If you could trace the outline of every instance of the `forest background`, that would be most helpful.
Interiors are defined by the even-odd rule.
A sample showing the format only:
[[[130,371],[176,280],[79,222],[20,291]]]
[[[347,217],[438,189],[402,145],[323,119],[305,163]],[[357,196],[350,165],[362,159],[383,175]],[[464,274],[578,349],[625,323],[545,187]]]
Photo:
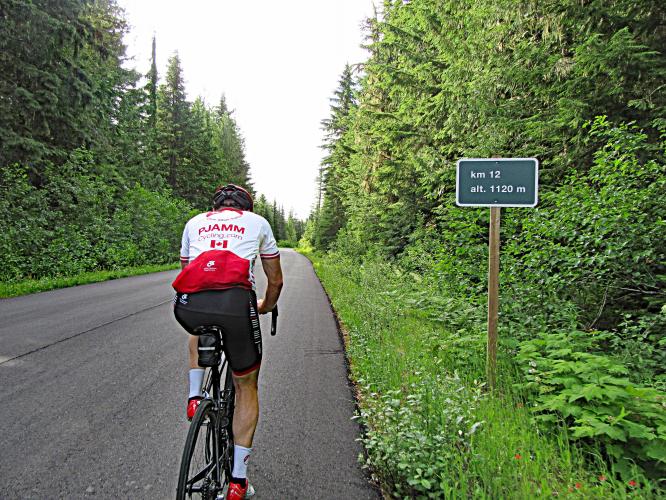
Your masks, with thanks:
[[[304,241],[344,326],[353,378],[359,388],[360,418],[365,426],[366,463],[386,492],[396,497],[504,497],[508,491],[520,498],[578,495],[587,497],[662,496],[666,479],[666,181],[664,159],[666,132],[666,3],[649,0],[573,1],[417,0],[387,2],[366,28],[369,58],[363,65],[344,69],[325,122],[327,155],[320,170],[319,204],[309,221]],[[539,207],[503,209],[501,225],[500,388],[492,394],[484,384],[489,209],[455,207],[456,160],[463,158],[536,157],[540,160]]]
[[[157,47],[154,39],[152,63],[144,75],[126,67],[123,39],[128,27],[114,1],[63,0],[58,2],[1,0],[0,5],[0,197],[0,250],[5,257],[0,272],[2,287],[27,280],[64,277],[97,270],[115,270],[177,262],[181,229],[189,217],[210,207],[214,188],[225,183],[237,183],[253,190],[242,134],[225,102],[223,90],[218,105],[210,107],[199,97],[193,102],[186,100],[185,79],[177,53],[170,58],[166,75],[158,75],[155,60]],[[268,219],[282,244],[295,244],[303,232],[303,223],[263,196],[256,197],[256,212]]]

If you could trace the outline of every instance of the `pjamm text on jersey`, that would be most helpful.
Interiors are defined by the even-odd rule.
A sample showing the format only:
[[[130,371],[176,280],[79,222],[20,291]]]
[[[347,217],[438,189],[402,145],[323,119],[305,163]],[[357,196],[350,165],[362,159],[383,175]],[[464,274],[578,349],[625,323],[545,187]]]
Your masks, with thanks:
[[[214,231],[223,232],[236,232],[242,234],[245,232],[245,227],[241,227],[233,224],[211,224],[206,227],[199,228],[199,236],[203,233]]]

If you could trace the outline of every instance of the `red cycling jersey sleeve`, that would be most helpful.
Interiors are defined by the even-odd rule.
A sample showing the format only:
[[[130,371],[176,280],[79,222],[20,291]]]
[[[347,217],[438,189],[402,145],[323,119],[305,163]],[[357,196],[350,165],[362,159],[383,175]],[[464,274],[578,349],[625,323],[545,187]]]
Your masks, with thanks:
[[[263,217],[253,213],[226,207],[221,210],[203,213],[192,218],[185,226],[181,244],[181,262],[189,263],[181,272],[171,286],[179,293],[193,293],[198,291],[236,287],[254,289],[255,283],[253,269],[257,254],[263,259],[275,258],[279,256],[278,247],[269,224]]]

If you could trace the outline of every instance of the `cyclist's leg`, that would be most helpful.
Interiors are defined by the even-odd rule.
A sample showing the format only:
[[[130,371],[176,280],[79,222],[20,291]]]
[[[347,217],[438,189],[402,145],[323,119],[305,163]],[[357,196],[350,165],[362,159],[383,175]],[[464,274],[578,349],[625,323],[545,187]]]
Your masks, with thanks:
[[[198,337],[194,335],[189,335],[188,342],[189,364],[189,369],[197,369],[201,368],[198,363]]]
[[[175,318],[188,333],[188,346],[189,368],[188,376],[189,388],[189,393],[187,407],[187,415],[188,419],[192,418],[203,395],[202,389],[204,374],[204,368],[200,367],[198,363],[198,336],[193,335],[195,329],[203,325],[209,324],[207,315],[201,312],[201,301],[198,294],[177,294],[174,301],[174,310]]]
[[[231,483],[244,488],[249,488],[246,481],[247,471],[247,462],[251,453],[252,442],[257,423],[259,411],[257,382],[262,355],[261,336],[256,309],[256,297],[246,290],[235,289],[229,291],[225,298],[228,306],[226,315],[222,324],[223,332],[223,343],[232,371],[236,395],[232,430],[234,437],[234,457]]]
[[[198,364],[198,336],[193,335],[189,335],[188,342],[189,365],[188,378],[189,386],[187,416],[190,420],[194,415],[201,399],[203,398],[203,384],[205,373],[205,369]]]
[[[189,333],[188,338],[188,349],[189,365],[190,369],[196,369],[200,368],[198,364],[198,353],[197,349],[198,343],[198,337],[192,333],[195,329],[205,323],[206,318],[201,315],[200,310],[192,311],[191,306],[192,299],[196,302],[197,298],[197,294],[176,294],[174,301],[174,310],[175,318],[184,329]]]
[[[259,370],[258,368],[250,373],[243,375],[233,375],[233,379],[236,393],[236,399],[233,422],[233,428],[234,442],[238,445],[248,448],[252,448],[253,437],[257,425],[259,412],[258,393],[258,378]]]

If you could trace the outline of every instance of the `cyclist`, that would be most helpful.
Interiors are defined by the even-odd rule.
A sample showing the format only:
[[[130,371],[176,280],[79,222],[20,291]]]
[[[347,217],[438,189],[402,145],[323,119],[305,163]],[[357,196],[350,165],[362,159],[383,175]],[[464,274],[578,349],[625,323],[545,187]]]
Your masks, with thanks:
[[[221,326],[225,353],[231,367],[236,394],[236,401],[233,420],[234,454],[232,475],[226,499],[241,499],[254,495],[254,490],[247,480],[247,466],[259,412],[257,386],[259,369],[262,357],[261,334],[257,314],[265,314],[273,309],[279,297],[283,282],[279,251],[269,223],[262,217],[253,213],[253,200],[248,191],[239,186],[229,184],[215,189],[213,200],[213,211],[201,213],[188,221],[183,232],[181,251],[181,272],[173,283],[176,293],[174,309],[176,319],[191,335],[189,339],[189,394],[186,417],[191,421],[201,400],[204,369],[198,366],[197,339],[194,330],[200,326],[213,325]],[[264,299],[256,300],[253,268],[258,254],[268,281]]]

